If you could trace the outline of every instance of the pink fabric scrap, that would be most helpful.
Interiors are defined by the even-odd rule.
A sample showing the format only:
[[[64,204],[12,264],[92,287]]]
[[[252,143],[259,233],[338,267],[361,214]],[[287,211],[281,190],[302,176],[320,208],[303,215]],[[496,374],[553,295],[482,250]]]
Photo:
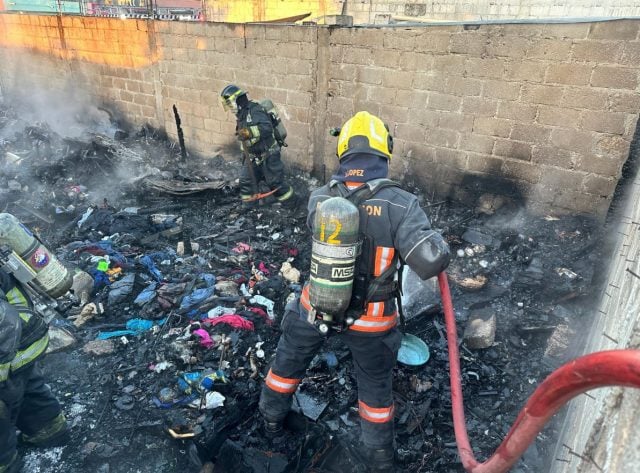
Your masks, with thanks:
[[[258,265],[258,270],[262,272],[265,276],[269,276],[270,272],[270,270],[266,267],[265,263],[261,261]]]
[[[209,334],[206,330],[202,329],[198,329],[192,332],[200,337],[200,345],[206,348],[211,348],[214,344],[214,343]]]
[[[211,319],[204,320],[203,323],[209,324],[215,326],[219,324],[226,324],[236,328],[254,331],[254,326],[252,322],[238,315],[232,314],[234,315],[225,315]]]
[[[241,242],[239,242],[231,251],[238,254],[242,254],[246,252],[250,252],[252,247],[245,243]]]

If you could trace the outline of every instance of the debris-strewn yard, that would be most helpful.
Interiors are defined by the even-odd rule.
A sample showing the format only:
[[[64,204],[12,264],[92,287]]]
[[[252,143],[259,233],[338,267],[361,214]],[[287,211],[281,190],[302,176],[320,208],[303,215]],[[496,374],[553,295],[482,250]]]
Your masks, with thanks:
[[[125,132],[104,118],[69,138],[54,132],[48,123],[25,122],[14,109],[0,107],[0,210],[17,216],[46,241],[69,268],[79,268],[91,276],[77,275],[73,293],[59,300],[60,317],[52,322],[56,344],[71,344],[50,355],[45,362],[46,373],[73,427],[73,442],[65,448],[25,453],[28,472],[75,473],[91,471],[106,473],[217,471],[237,472],[330,471],[364,471],[357,447],[358,430],[357,395],[349,352],[332,338],[314,361],[296,396],[285,437],[271,444],[261,435],[257,404],[260,388],[279,336],[279,322],[287,299],[299,291],[308,274],[310,245],[304,196],[321,183],[297,173],[291,178],[302,201],[297,210],[284,209],[270,203],[244,213],[235,188],[240,159],[232,155],[181,159],[178,151],[150,128]],[[599,229],[583,218],[526,215],[516,203],[487,192],[480,200],[465,205],[439,200],[423,200],[423,206],[452,247],[453,261],[448,271],[459,325],[466,413],[472,445],[483,460],[496,448],[534,387],[570,354],[570,346],[586,325],[600,238]],[[398,367],[395,374],[396,428],[400,470],[415,472],[460,472],[451,419],[445,329],[434,284],[418,282],[409,274],[405,283],[407,331],[424,339],[432,350],[429,362],[420,368]],[[514,471],[542,472],[554,430],[547,428]],[[432,195],[425,189],[412,189],[422,195]]]

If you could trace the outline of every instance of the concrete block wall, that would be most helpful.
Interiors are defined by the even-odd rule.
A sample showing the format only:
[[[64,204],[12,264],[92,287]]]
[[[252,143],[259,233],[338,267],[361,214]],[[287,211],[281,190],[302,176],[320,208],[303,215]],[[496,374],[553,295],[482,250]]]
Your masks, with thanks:
[[[640,21],[544,25],[440,26],[400,29],[164,22],[94,18],[0,15],[0,85],[8,91],[55,89],[85,90],[90,96],[114,108],[137,126],[147,123],[164,129],[176,139],[172,104],[180,111],[186,142],[191,150],[210,157],[224,147],[236,149],[233,117],[222,110],[217,93],[230,81],[246,88],[253,98],[271,97],[278,106],[291,136],[284,154],[285,162],[329,177],[335,168],[335,140],[327,135],[328,128],[341,125],[355,111],[366,109],[388,121],[396,141],[392,170],[393,177],[412,179],[427,192],[464,199],[486,191],[520,195],[531,209],[541,212],[552,210],[605,215],[624,162],[640,109],[639,87]]]
[[[222,143],[234,142],[235,120],[231,112],[224,112],[219,100],[219,92],[230,82],[246,88],[250,98],[271,98],[277,106],[287,126],[289,136],[286,151],[287,161],[307,170],[311,169],[306,157],[311,155],[312,116],[315,93],[316,28],[290,28],[285,26],[237,25],[210,23],[192,23],[158,22],[156,26],[158,48],[162,52],[158,67],[161,84],[161,100],[164,105],[162,119],[172,137],[174,133],[172,105],[176,105],[181,114],[185,138],[194,150],[208,156]]]
[[[640,435],[638,435],[640,422],[640,390],[629,388],[604,388],[591,391],[588,396],[578,396],[569,403],[553,458],[559,459],[551,464],[550,473],[621,473],[640,471]],[[580,348],[576,356],[600,351],[626,349],[640,350],[640,278],[640,262],[637,257],[640,251],[640,230],[637,224],[640,218],[640,193],[632,191],[640,187],[640,176],[635,165],[635,174],[628,183],[627,202],[619,205],[614,219],[610,219],[610,227],[618,238],[611,250],[609,268],[605,272],[603,288],[596,299],[601,301],[589,320],[584,320],[584,329],[576,329],[583,339],[575,345]]]
[[[395,137],[396,146],[392,169],[396,175],[414,176],[441,194],[452,194],[464,199],[475,192],[479,182],[492,183],[521,195],[535,208],[565,208],[602,215],[608,206],[623,163],[626,159],[640,108],[637,55],[639,22],[635,21],[564,25],[506,25],[484,26],[470,30],[460,26],[400,29],[339,29],[331,35],[331,65],[329,75],[328,119],[332,126],[355,111],[365,109],[378,114],[387,121]]]
[[[368,0],[370,1],[347,2],[347,14],[353,15],[355,24],[373,24],[377,15],[388,15],[396,19],[423,21],[427,20],[448,21],[493,20],[510,19],[580,18],[585,17],[640,17],[640,4],[633,0],[603,0],[596,2],[588,0],[440,0],[436,2],[423,0]]]

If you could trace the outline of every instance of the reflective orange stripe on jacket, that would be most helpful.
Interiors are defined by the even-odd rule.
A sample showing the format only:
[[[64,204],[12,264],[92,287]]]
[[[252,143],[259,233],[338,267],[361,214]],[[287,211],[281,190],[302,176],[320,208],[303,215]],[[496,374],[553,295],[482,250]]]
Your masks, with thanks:
[[[293,379],[281,377],[273,373],[274,372],[270,369],[268,374],[265,380],[267,386],[274,391],[284,394],[291,394],[295,392],[297,388],[301,381],[301,379]]]
[[[394,416],[394,408],[393,404],[389,407],[378,408],[374,408],[367,405],[367,404],[360,400],[359,403],[359,415],[364,419],[370,422],[375,423],[384,423],[392,421]]]
[[[387,247],[377,246],[376,249],[374,265],[374,276],[377,277],[381,275],[392,263],[394,259],[395,253],[395,248],[391,247]]]
[[[357,319],[349,329],[354,331],[371,333],[376,332],[385,332],[394,328],[397,324],[397,312],[395,312],[388,316],[372,316],[372,317],[364,315]]]
[[[369,302],[366,313],[360,316],[349,329],[354,331],[368,333],[385,332],[394,328],[397,324],[397,311],[384,316],[385,302]],[[311,311],[312,307],[309,298],[309,287],[307,284],[301,293],[300,302],[303,308],[307,311]]]

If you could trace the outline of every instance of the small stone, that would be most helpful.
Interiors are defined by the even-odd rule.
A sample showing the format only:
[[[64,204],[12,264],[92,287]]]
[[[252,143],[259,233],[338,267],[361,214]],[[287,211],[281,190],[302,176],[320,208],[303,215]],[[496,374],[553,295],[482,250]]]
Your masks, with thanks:
[[[457,256],[460,257],[464,257],[465,255],[465,251],[462,249],[458,249],[457,252]]]
[[[492,215],[505,204],[506,198],[503,196],[492,194],[484,194],[479,197],[478,201],[478,205],[476,211],[483,214]]]
[[[553,366],[558,362],[566,361],[565,358],[572,339],[575,333],[575,331],[566,324],[560,324],[555,329],[548,340],[543,359],[548,363],[549,363]],[[556,359],[556,363],[552,362]]]
[[[472,229],[468,229],[462,236],[463,240],[474,245],[492,246],[494,242],[494,238],[492,236],[485,233],[479,230]]]
[[[492,346],[495,340],[496,324],[496,317],[494,313],[487,310],[483,309],[471,313],[465,329],[463,338],[468,348],[473,349],[484,349]]]
[[[114,351],[115,347],[112,340],[94,340],[89,342],[83,347],[83,351],[88,354],[96,356],[102,356],[110,354]]]

